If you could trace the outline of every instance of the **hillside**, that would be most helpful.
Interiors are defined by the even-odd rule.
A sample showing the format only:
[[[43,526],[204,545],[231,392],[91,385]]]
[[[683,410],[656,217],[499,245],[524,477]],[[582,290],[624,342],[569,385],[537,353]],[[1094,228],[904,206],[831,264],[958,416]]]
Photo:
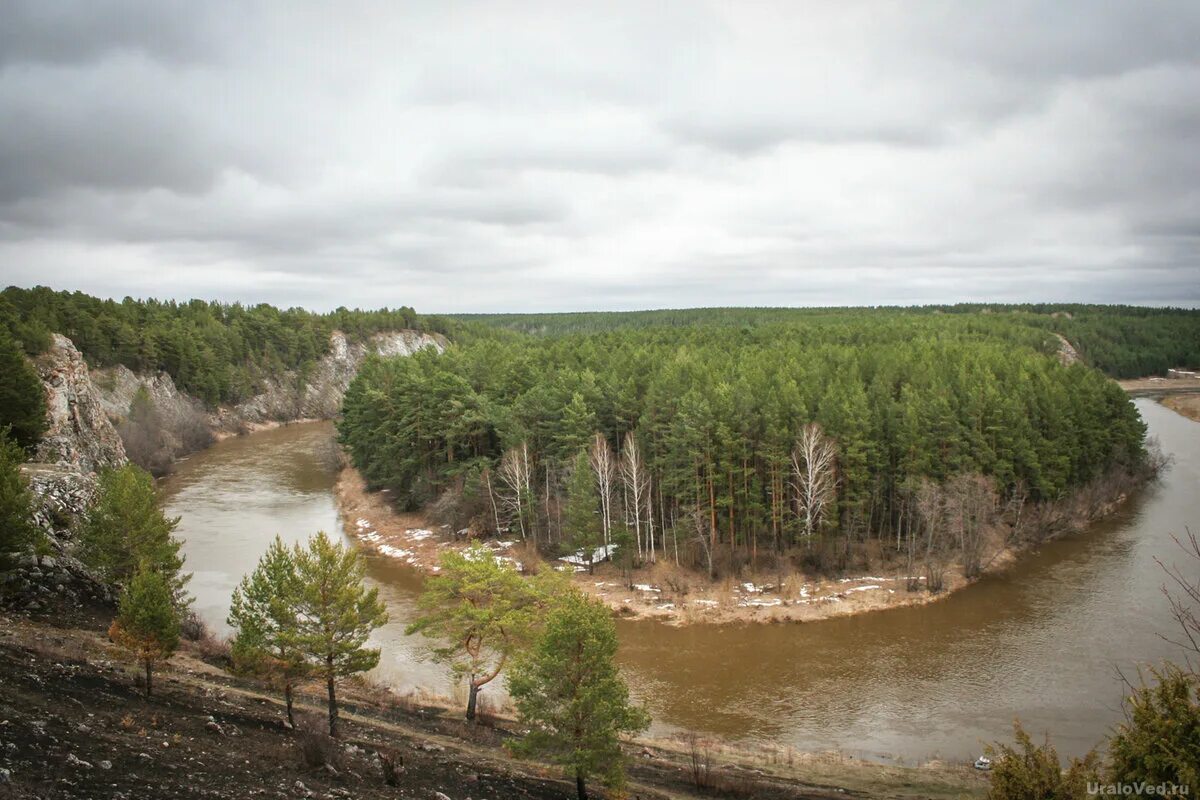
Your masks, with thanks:
[[[11,677],[0,685],[0,798],[163,798],[196,797],[236,800],[254,796],[300,798],[419,798],[423,800],[478,798],[549,800],[575,797],[575,786],[544,765],[511,759],[501,745],[513,736],[511,721],[499,719],[484,726],[470,726],[440,705],[424,705],[362,684],[346,687],[345,735],[338,746],[304,730],[320,726],[321,705],[318,691],[300,695],[301,731],[287,728],[278,698],[264,687],[229,675],[218,666],[224,657],[213,643],[188,644],[157,681],[157,694],[148,700],[136,685],[136,669],[127,666],[103,634],[105,613],[61,610],[32,619],[0,614],[0,672]],[[718,796],[789,800],[831,800],[835,798],[943,798],[979,796],[986,784],[982,777],[965,767],[902,768],[772,751],[740,752],[709,743],[700,744],[710,766],[703,772],[706,789],[697,790],[687,748],[679,741],[631,744],[630,796],[649,800]],[[400,767],[390,777],[381,755]]]

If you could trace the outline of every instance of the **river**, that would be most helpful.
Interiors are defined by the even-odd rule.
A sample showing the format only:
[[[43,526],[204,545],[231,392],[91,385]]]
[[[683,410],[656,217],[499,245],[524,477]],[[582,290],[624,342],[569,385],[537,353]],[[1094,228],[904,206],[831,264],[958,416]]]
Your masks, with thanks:
[[[774,742],[805,750],[837,749],[875,759],[969,758],[979,753],[984,742],[1008,737],[1015,716],[1032,732],[1049,731],[1061,754],[1078,755],[1095,745],[1121,716],[1121,672],[1132,677],[1139,666],[1179,655],[1159,634],[1172,633],[1173,621],[1161,589],[1164,577],[1155,560],[1181,562],[1171,535],[1200,524],[1200,426],[1147,399],[1134,402],[1174,463],[1160,481],[1141,491],[1114,516],[1078,535],[1048,544],[1002,574],[989,576],[938,603],[806,624],[671,627],[648,621],[619,621],[620,659],[636,696],[649,705],[659,734],[686,729],[745,743]],[[309,422],[224,441],[184,461],[161,486],[169,514],[183,517],[179,527],[199,613],[221,633],[232,589],[277,533],[294,542],[321,528],[345,539],[332,491],[335,473],[330,424]],[[367,554],[368,576],[389,606],[392,621],[374,636],[384,653],[375,677],[401,690],[423,687],[444,694],[452,692],[444,669],[420,659],[421,643],[404,636],[404,624],[412,615],[421,576],[391,559]]]

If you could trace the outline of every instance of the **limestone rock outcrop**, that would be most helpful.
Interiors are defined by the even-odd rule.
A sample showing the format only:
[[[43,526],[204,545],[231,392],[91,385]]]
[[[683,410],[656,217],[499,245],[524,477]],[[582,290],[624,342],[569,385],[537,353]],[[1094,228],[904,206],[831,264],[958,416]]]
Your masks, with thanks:
[[[49,349],[34,360],[46,392],[48,426],[35,454],[35,461],[69,465],[83,472],[92,472],[105,467],[126,464],[126,455],[121,439],[109,419],[99,394],[91,379],[88,367],[83,357],[67,337],[54,333]]]
[[[442,353],[447,343],[444,337],[408,330],[375,334],[365,342],[351,343],[341,331],[335,331],[331,336],[329,352],[304,374],[289,372],[270,381],[262,393],[232,408],[230,416],[248,423],[258,423],[304,419],[326,419],[334,417],[339,412],[344,395],[363,360],[372,352],[386,357],[411,355],[422,349],[432,348]]]

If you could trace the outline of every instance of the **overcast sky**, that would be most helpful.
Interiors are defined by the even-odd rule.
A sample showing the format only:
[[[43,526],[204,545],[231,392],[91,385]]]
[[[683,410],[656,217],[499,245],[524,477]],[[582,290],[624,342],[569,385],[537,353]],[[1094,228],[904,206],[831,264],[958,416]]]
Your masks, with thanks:
[[[523,2],[125,2],[121,0],[0,0],[0,280],[114,296],[198,297],[327,308],[408,304],[425,311],[620,309],[709,305],[809,305],[1034,300],[1200,305],[1200,3],[1084,0],[1045,2]]]

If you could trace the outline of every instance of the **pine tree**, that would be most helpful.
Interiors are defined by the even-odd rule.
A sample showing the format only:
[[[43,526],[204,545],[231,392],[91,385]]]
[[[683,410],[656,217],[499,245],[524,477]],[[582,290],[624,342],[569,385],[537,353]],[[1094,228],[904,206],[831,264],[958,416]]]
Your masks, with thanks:
[[[186,604],[184,588],[191,575],[181,573],[184,559],[180,552],[181,542],[172,535],[180,519],[169,519],[162,514],[151,475],[131,464],[102,472],[99,479],[98,496],[83,525],[80,538],[84,561],[102,571],[106,578],[115,583],[125,583],[140,568],[144,567],[163,575],[169,581],[177,606]]]
[[[1109,780],[1114,783],[1132,783],[1145,782],[1153,785],[1173,783],[1180,786],[1200,786],[1200,675],[1171,665],[1162,670],[1153,672],[1154,684],[1140,686],[1127,701],[1127,720],[1120,724],[1108,744],[1109,762]]]
[[[1014,722],[1015,746],[1001,744],[988,746],[987,751],[994,761],[990,776],[991,784],[987,796],[989,800],[1082,800],[1087,797],[1087,784],[1097,779],[1099,758],[1093,750],[1080,759],[1072,759],[1065,771],[1061,765],[1057,751],[1048,740],[1039,746],[1034,744],[1031,738],[1018,722]]]
[[[589,464],[586,450],[580,450],[574,462],[568,485],[568,497],[564,517],[567,540],[571,549],[580,552],[588,565],[589,573],[594,571],[593,559],[595,551],[602,543],[602,534],[599,513],[599,499],[596,489],[596,484]]]
[[[46,427],[46,410],[45,391],[38,375],[6,328],[0,324],[0,428],[10,427],[10,436],[24,449],[31,450],[37,443]]]
[[[231,646],[231,655],[237,668],[278,684],[283,689],[288,723],[295,727],[293,715],[293,690],[297,682],[312,673],[312,668],[296,641],[299,628],[298,610],[301,593],[301,584],[292,550],[277,535],[252,573],[244,577],[234,593],[227,622],[234,630]]]
[[[32,498],[25,479],[19,469],[24,460],[24,452],[20,446],[9,438],[6,430],[0,429],[0,561],[10,553],[27,551],[39,540],[41,533],[32,520]]]
[[[148,568],[142,568],[134,573],[120,596],[118,614],[109,630],[110,638],[134,657],[145,668],[146,696],[152,694],[152,672],[155,665],[170,658],[179,645],[180,623],[171,583],[165,575]]]
[[[380,649],[366,647],[371,632],[387,622],[388,616],[375,588],[367,589],[363,581],[365,570],[359,554],[354,550],[333,542],[323,531],[310,538],[306,546],[295,545],[292,556],[299,588],[295,607],[297,623],[295,634],[285,637],[289,643],[305,655],[315,673],[324,679],[327,686],[330,736],[338,736],[338,709],[335,684],[341,678],[371,669],[379,663]]]
[[[630,705],[628,689],[616,666],[617,634],[609,609],[572,588],[551,608],[543,632],[530,652],[517,659],[507,684],[523,724],[530,730],[512,749],[519,754],[545,757],[562,766],[575,778],[579,800],[586,800],[586,780],[599,775],[605,784],[615,786],[623,783],[624,769],[619,737],[646,729],[650,717],[644,709]]]
[[[419,633],[431,638],[430,652],[435,660],[448,665],[456,678],[467,680],[469,693],[466,719],[475,720],[479,692],[499,674],[509,659],[531,636],[547,591],[538,582],[526,581],[510,565],[498,563],[489,549],[477,543],[462,551],[448,550],[442,554],[438,573],[426,579],[418,604],[421,615],[405,630],[408,635]],[[553,580],[553,573],[544,570],[538,577],[543,582]]]

